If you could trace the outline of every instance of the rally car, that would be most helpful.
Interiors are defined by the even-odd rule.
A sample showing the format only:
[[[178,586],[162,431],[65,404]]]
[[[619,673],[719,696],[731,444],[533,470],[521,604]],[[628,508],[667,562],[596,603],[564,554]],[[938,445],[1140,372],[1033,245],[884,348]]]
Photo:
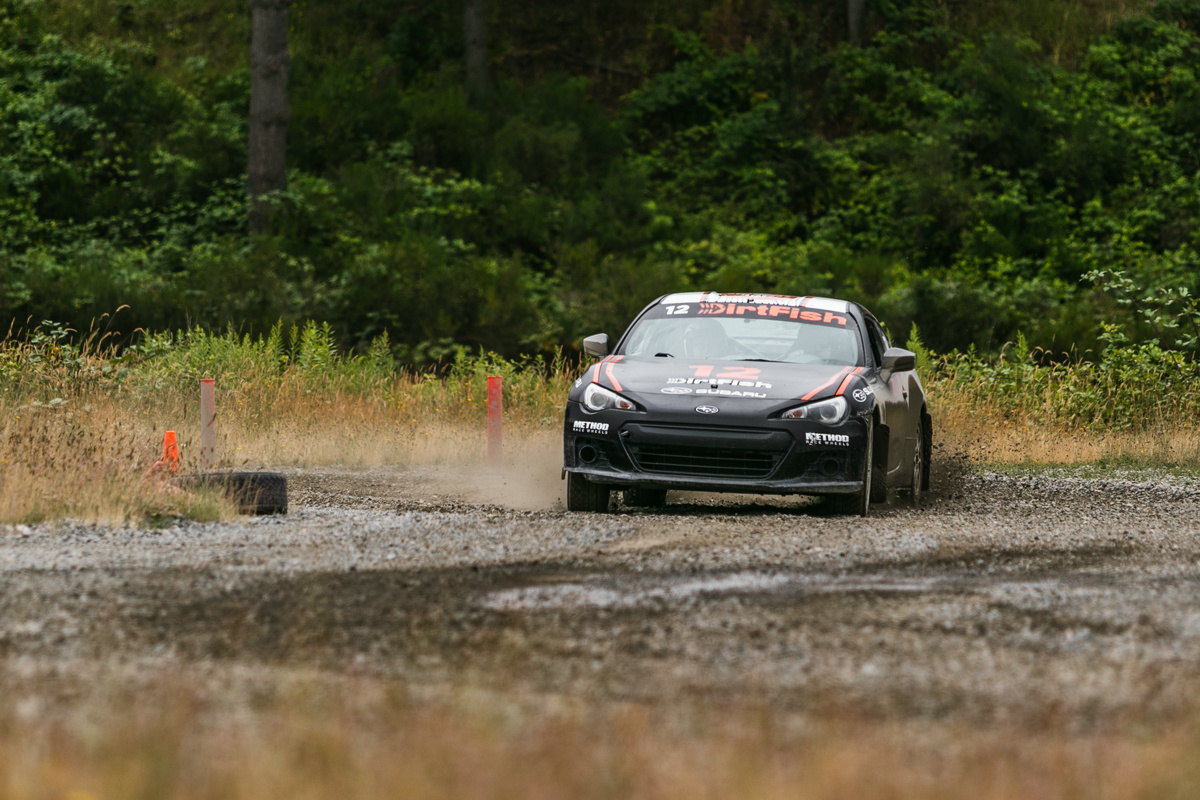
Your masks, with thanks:
[[[615,489],[629,506],[663,506],[670,490],[826,496],[835,513],[866,515],[872,502],[885,502],[891,488],[917,502],[929,485],[931,421],[912,351],[892,347],[878,321],[859,304],[828,298],[696,292],[666,295],[646,306],[611,351],[606,333],[583,339],[585,352],[599,359],[572,386],[565,411],[564,456],[568,511],[606,512]]]

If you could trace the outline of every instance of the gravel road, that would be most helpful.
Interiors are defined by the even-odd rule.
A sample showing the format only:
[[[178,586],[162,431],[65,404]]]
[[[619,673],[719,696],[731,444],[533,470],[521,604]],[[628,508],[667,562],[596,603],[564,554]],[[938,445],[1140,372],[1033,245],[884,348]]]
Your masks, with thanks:
[[[1200,488],[1185,479],[1109,480],[981,475],[959,478],[926,508],[887,507],[867,520],[826,516],[805,500],[680,496],[663,513],[567,514],[557,498],[560,484],[449,470],[351,472],[321,469],[291,472],[291,515],[138,531],[60,523],[0,529],[0,682],[53,665],[163,663],[395,676],[415,685],[449,684],[643,703],[747,701],[801,711],[833,707],[872,717],[1067,723],[1074,727],[1175,719],[1196,710],[1200,676]]]

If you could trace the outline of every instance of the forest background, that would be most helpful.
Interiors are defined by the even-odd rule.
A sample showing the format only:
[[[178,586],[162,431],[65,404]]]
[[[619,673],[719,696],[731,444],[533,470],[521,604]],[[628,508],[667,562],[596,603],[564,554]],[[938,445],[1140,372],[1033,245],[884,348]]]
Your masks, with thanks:
[[[1200,228],[1200,0],[868,0],[861,43],[848,42],[845,4],[808,0],[490,0],[486,6],[492,91],[478,98],[464,91],[463,4],[458,0],[300,0],[290,8],[288,189],[275,196],[271,230],[253,238],[247,232],[246,168],[250,16],[245,0],[0,0],[0,320],[26,330],[48,319],[83,330],[121,306],[120,330],[196,327],[256,334],[311,319],[329,322],[343,349],[363,351],[385,331],[397,361],[419,367],[464,347],[514,356],[570,347],[599,329],[617,335],[635,312],[661,292],[700,289],[839,295],[866,303],[902,342],[914,322],[932,349],[994,352],[1021,332],[1026,347],[1087,354],[1115,335],[1193,352]]]

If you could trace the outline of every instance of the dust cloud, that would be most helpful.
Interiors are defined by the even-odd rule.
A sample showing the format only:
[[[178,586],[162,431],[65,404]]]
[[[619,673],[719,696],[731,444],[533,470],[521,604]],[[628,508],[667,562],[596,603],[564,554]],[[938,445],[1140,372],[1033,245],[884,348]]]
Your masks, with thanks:
[[[565,509],[566,482],[562,479],[562,434],[556,431],[505,442],[504,456],[501,465],[494,467],[484,466],[476,470],[476,477],[466,489],[467,498],[476,502],[492,504],[518,509],[532,510]]]

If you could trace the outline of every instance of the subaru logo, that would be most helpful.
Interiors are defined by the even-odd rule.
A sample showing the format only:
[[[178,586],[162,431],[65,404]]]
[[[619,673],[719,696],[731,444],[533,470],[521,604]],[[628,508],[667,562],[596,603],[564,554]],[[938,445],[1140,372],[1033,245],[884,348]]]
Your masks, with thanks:
[[[710,405],[706,405],[695,408],[696,412],[703,414],[713,414],[718,413],[719,409],[717,407]]]
[[[661,389],[661,393],[668,394],[679,395],[690,394],[693,389],[686,387],[668,387]]]

